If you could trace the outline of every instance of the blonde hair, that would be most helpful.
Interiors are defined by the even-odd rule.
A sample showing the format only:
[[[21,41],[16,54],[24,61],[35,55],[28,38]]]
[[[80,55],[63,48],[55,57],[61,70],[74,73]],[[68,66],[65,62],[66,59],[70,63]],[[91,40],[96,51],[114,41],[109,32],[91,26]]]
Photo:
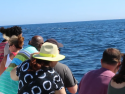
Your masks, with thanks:
[[[10,45],[13,45],[17,48],[22,49],[24,42],[24,37],[20,36],[22,35],[17,36],[13,35],[9,40],[8,43],[9,41]]]
[[[3,34],[3,38],[7,40],[7,41],[11,38],[5,35],[7,34]]]

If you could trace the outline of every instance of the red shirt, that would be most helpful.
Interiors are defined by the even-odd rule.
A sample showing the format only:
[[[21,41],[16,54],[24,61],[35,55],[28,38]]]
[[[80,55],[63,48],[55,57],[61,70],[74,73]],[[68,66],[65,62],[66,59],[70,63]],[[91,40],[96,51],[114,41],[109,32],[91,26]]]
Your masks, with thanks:
[[[0,64],[1,62],[4,57],[4,48],[7,42],[4,42],[0,43]]]

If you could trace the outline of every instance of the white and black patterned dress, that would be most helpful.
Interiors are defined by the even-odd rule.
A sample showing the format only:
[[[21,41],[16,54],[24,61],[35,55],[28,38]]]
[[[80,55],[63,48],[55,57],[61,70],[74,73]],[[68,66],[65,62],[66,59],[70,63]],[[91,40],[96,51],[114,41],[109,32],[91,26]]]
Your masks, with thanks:
[[[17,76],[19,76],[19,83],[18,90],[18,94],[54,94],[55,89],[56,90],[59,90],[64,87],[62,80],[57,72],[55,72],[55,70],[53,68],[43,67],[39,70],[35,72],[33,71],[27,71],[29,68],[29,64],[30,60],[27,60],[17,67]]]

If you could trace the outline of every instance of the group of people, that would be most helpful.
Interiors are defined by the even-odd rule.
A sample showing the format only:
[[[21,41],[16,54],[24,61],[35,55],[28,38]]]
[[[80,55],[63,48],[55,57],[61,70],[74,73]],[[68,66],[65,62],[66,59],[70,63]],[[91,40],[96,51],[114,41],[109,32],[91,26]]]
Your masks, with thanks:
[[[66,57],[60,54],[59,55],[60,47],[64,47],[63,46],[60,42],[59,44],[55,39],[49,39],[44,42],[43,38],[41,36],[35,35],[37,36],[33,36],[26,47],[22,49],[17,53],[13,59],[9,58],[12,60],[8,67],[5,69],[1,71],[0,82],[0,92],[4,94],[16,94],[18,91],[18,94],[54,94],[52,93],[59,94],[64,94],[66,93],[65,88],[67,88],[70,93],[76,93],[77,91],[77,81],[74,77],[71,71],[68,67],[68,66],[59,62],[57,62],[65,58]],[[17,30],[18,31],[20,27],[14,26],[15,27],[7,28],[8,29],[2,28],[2,30],[0,32],[3,33],[1,34],[6,35],[5,32],[2,32],[3,30],[10,34],[13,34],[7,41],[8,45],[8,49],[12,48],[13,50],[17,46],[22,44],[21,48],[23,45],[23,41],[20,40],[24,38],[19,34],[20,35],[13,35],[15,34],[11,33]],[[11,43],[9,42],[13,36],[17,36],[17,42]],[[14,50],[7,54],[9,54],[9,57],[11,53],[17,51],[15,50]],[[4,69],[5,67],[5,63],[9,62],[6,60],[4,60]],[[0,65],[0,69],[2,69],[3,66],[1,66],[3,61],[3,59]],[[22,29],[19,30],[22,32]],[[4,49],[3,52],[4,54]]]
[[[60,47],[64,47],[62,46],[64,45],[58,42],[54,39],[47,39],[45,42],[44,40],[41,36],[37,35],[33,36],[26,47],[23,48],[24,41],[24,37],[22,35],[22,31],[21,27],[17,26],[12,26],[14,27],[6,28],[0,28],[0,31],[3,35],[4,40],[0,43],[0,94],[66,94],[66,88],[72,94],[74,94],[78,92],[78,94],[123,94],[125,91],[125,55],[121,53],[118,49],[113,48],[109,48],[104,51],[102,56],[101,63],[101,68],[96,70],[93,70],[85,74],[81,80],[79,84],[79,86],[77,86],[78,83],[68,66],[59,62],[59,61],[64,59],[65,57],[64,55],[60,54]],[[122,57],[122,62],[121,60]]]

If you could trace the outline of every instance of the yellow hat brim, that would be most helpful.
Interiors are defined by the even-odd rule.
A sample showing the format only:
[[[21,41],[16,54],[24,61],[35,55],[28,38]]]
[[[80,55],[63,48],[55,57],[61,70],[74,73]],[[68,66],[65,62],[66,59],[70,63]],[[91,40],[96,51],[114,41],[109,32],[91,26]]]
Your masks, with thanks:
[[[66,57],[63,55],[59,54],[55,57],[43,57],[38,54],[36,54],[32,56],[34,57],[34,58],[43,60],[52,61],[59,61],[64,59]]]

